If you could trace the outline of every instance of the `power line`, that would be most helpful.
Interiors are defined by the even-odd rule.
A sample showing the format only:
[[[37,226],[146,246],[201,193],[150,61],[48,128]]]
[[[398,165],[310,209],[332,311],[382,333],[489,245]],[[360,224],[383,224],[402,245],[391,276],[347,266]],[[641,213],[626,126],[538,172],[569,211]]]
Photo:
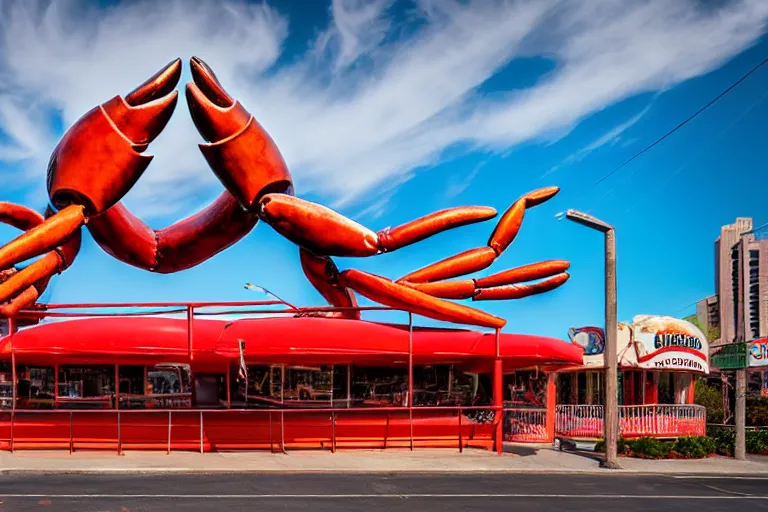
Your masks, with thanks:
[[[768,62],[768,58],[766,58],[732,84],[687,118],[663,135],[637,153],[596,182],[594,186],[598,185],[613,175],[621,169],[663,141],[710,107],[736,87]]]

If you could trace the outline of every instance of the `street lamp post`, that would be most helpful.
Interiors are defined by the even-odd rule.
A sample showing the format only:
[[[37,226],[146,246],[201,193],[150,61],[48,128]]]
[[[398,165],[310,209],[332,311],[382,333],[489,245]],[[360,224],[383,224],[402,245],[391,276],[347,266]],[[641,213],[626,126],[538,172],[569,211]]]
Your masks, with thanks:
[[[617,306],[616,259],[615,230],[613,226],[585,213],[570,208],[566,213],[566,218],[580,224],[603,233],[605,241],[605,323],[606,343],[605,347],[606,369],[606,388],[604,426],[604,434],[606,449],[606,457],[602,467],[612,469],[620,469],[617,461],[618,421],[618,384],[617,337],[618,333]]]
[[[287,302],[262,286],[256,285],[248,282],[244,284],[244,288],[253,291],[260,292],[273,297],[278,301],[291,309],[295,310],[299,309],[297,307]]]

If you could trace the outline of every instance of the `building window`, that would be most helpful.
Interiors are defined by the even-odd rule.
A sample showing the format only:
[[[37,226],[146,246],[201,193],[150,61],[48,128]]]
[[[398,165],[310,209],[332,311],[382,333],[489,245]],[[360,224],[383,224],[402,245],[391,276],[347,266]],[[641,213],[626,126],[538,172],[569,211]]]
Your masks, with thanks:
[[[57,400],[60,408],[113,408],[115,391],[115,366],[60,366],[59,368]]]
[[[189,408],[191,404],[190,373],[189,365],[183,364],[161,364],[150,367],[127,365],[120,365],[119,370],[119,407],[127,409],[144,408]]]

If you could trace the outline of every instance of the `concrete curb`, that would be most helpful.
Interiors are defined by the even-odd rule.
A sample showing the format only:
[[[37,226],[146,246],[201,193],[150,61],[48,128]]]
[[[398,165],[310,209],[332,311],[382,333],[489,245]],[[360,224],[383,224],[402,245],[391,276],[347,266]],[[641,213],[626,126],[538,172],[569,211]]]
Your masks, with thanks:
[[[0,469],[0,475],[37,474],[57,475],[76,474],[92,475],[105,474],[183,474],[194,475],[217,474],[313,474],[384,475],[465,475],[470,471],[442,470],[391,470],[345,469],[334,470],[330,469],[224,469],[172,468],[162,467],[160,468],[117,468],[53,469],[9,468]],[[768,471],[758,471],[747,473],[724,474],[715,472],[681,472],[620,469],[596,469],[586,470],[534,468],[523,469],[517,468],[499,468],[497,469],[472,469],[471,474],[532,474],[577,475],[632,476],[708,477],[737,478],[768,478]]]

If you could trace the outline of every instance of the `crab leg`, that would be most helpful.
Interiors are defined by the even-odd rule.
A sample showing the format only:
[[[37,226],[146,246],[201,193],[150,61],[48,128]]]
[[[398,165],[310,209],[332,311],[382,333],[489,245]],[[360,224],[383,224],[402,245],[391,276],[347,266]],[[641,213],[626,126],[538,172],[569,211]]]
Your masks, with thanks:
[[[349,289],[340,285],[338,268],[330,258],[325,256],[316,256],[304,248],[300,248],[300,260],[303,271],[310,282],[326,300],[331,305],[338,308],[357,308],[357,302],[353,292]],[[360,319],[360,311],[351,309],[331,313],[323,316]]]
[[[520,298],[554,289],[563,284],[569,277],[565,271],[571,266],[568,262],[560,260],[550,260],[504,271],[483,278],[475,279],[470,278],[458,280],[423,283],[415,283],[403,282],[402,284],[433,296],[448,299],[498,300]],[[549,278],[537,283],[531,284],[517,284],[543,278]]]
[[[506,324],[505,320],[473,308],[439,299],[427,294],[391,281],[385,278],[357,270],[345,270],[339,274],[339,283],[343,286],[351,288],[371,300],[394,308],[403,309],[432,319],[491,328],[501,328]]]
[[[559,191],[559,187],[548,187],[531,192],[517,200],[503,215],[489,239],[487,246],[466,251],[440,261],[415,271],[397,280],[397,282],[422,283],[448,279],[482,270],[490,266],[493,262],[513,241],[520,229],[526,209],[538,205],[554,196]]]
[[[305,248],[316,254],[331,256],[349,256],[364,257],[392,251],[419,241],[444,231],[468,224],[485,221],[496,216],[494,208],[473,206],[453,208],[437,212],[394,228],[388,228],[377,233],[327,207],[292,196],[281,194],[269,194],[262,197],[260,216],[278,232],[301,247]]]
[[[0,302],[10,301],[0,307],[0,316],[7,317],[13,316],[23,309],[33,304],[46,288],[51,276],[64,270],[72,263],[80,247],[80,231],[74,231],[62,245],[49,252],[43,257],[22,270],[14,268],[5,271],[5,277],[0,284]],[[28,208],[16,204],[2,202],[0,206],[0,221],[18,228],[28,230],[25,234],[31,232],[39,236],[40,226],[47,226],[44,216]],[[55,226],[61,224],[60,219],[50,223]],[[50,208],[46,214],[52,215]],[[8,246],[14,247],[12,243]]]

